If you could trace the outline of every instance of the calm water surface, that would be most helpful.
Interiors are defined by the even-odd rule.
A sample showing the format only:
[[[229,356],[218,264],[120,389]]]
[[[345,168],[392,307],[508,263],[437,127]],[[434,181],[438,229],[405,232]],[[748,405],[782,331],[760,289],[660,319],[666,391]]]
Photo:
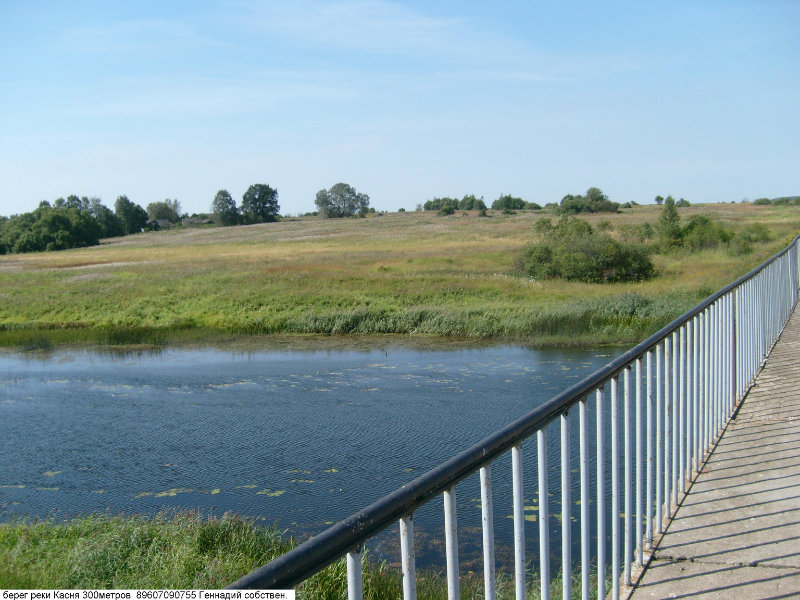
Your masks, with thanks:
[[[416,477],[503,426],[610,361],[619,350],[535,350],[513,346],[494,346],[472,349],[421,351],[398,348],[367,351],[278,351],[239,353],[230,351],[169,349],[158,353],[114,354],[85,351],[56,352],[44,356],[0,354],[0,521],[23,515],[60,517],[93,512],[154,514],[168,508],[194,508],[220,514],[227,510],[265,520],[300,535],[318,532]],[[469,531],[480,520],[478,481],[469,481],[459,486],[459,523]],[[510,509],[500,499],[510,466],[495,471],[497,535],[511,537]],[[441,527],[441,501],[436,501],[417,518],[422,536]],[[526,481],[535,481],[534,458],[526,461]]]

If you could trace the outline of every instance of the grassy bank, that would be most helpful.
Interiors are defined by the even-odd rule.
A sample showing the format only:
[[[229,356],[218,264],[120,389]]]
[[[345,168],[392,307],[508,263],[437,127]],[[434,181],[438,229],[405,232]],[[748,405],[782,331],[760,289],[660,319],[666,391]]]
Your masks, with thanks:
[[[251,521],[227,515],[217,519],[206,519],[195,513],[184,512],[155,518],[94,516],[82,517],[61,523],[49,521],[0,525],[0,589],[219,589],[291,548],[295,541],[283,537],[273,528],[255,527]],[[364,597],[371,600],[395,599],[403,595],[400,570],[365,558],[364,569]],[[344,561],[339,561],[319,573],[298,588],[298,598],[332,600],[346,597],[346,569]],[[446,580],[439,572],[418,572],[418,598],[423,599],[443,599],[447,597]],[[479,577],[468,574],[462,578],[462,598],[483,598],[483,583]],[[498,577],[498,598],[513,598],[514,586],[510,576],[500,573]],[[530,599],[539,598],[537,579],[530,576]],[[553,581],[553,591],[560,589],[559,581]]]
[[[364,219],[329,220],[301,219],[244,227],[156,232],[105,241],[103,246],[55,253],[0,256],[0,345],[36,348],[65,343],[96,343],[111,344],[188,342],[242,335],[385,334],[523,339],[532,344],[631,342],[639,340],[764,259],[800,226],[800,208],[744,205],[706,205],[679,209],[683,218],[704,213],[737,229],[754,222],[764,223],[774,233],[774,242],[757,246],[754,254],[734,257],[721,250],[654,256],[659,278],[633,284],[590,284],[532,280],[512,274],[514,258],[530,239],[531,224],[543,214],[530,212],[479,218],[476,213],[440,217],[427,213],[402,213]],[[615,215],[589,216],[589,222],[610,221],[612,235],[624,225],[657,221],[660,208],[642,205]]]

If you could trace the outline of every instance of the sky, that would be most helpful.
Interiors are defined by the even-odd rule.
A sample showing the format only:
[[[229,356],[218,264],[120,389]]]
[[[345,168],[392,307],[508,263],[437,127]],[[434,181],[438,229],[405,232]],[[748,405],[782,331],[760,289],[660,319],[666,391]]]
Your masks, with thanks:
[[[0,1],[0,216],[35,210],[39,202],[73,194],[100,197],[108,207],[123,193],[139,205],[176,198],[187,213],[208,212],[217,190],[227,189],[238,202],[249,185],[263,182],[278,190],[282,215],[313,211],[316,191],[344,181],[369,196],[375,210],[411,209],[433,197],[475,195],[490,202],[505,193],[543,204],[599,186],[613,201],[647,203],[669,194],[695,202],[725,202],[800,194],[800,1],[754,1],[586,2],[358,0],[236,1]]]

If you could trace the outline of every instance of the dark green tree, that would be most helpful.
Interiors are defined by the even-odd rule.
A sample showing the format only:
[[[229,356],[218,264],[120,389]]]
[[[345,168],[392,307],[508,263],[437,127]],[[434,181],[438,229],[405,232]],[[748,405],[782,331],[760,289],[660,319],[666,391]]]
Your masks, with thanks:
[[[167,220],[171,223],[177,223],[180,219],[180,213],[181,209],[180,204],[177,199],[165,199],[164,201],[151,203],[147,205],[146,211],[150,220]]]
[[[576,214],[584,212],[596,213],[599,212],[618,212],[619,204],[610,200],[599,188],[593,187],[587,190],[585,196],[568,194],[562,198],[558,212],[562,214]]]
[[[115,202],[115,214],[122,222],[125,234],[131,234],[141,232],[147,225],[148,219],[148,215],[145,209],[131,201],[124,195],[120,195]]]
[[[668,196],[665,200],[657,225],[657,230],[660,242],[667,249],[681,244],[681,234],[680,217],[676,208],[673,196]]]
[[[100,228],[100,238],[108,238],[126,235],[124,225],[120,218],[111,210],[103,204],[100,198],[94,197],[88,199],[88,213],[97,221]]]
[[[502,210],[506,209],[513,210],[520,210],[525,208],[526,203],[523,199],[506,194],[507,195],[502,195],[493,202],[491,206],[492,210]]]
[[[334,218],[349,217],[357,215],[364,216],[369,210],[369,196],[365,194],[357,192],[355,188],[345,183],[338,183],[327,190],[321,190],[316,194],[315,203],[318,209],[320,216],[324,218]]]
[[[242,197],[241,213],[244,219],[248,223],[252,223],[275,222],[278,217],[280,208],[278,202],[278,191],[265,184],[253,184],[247,190]]]
[[[216,194],[212,202],[211,211],[214,215],[215,222],[224,226],[229,226],[238,224],[240,217],[239,210],[230,193],[226,189],[221,189]]]

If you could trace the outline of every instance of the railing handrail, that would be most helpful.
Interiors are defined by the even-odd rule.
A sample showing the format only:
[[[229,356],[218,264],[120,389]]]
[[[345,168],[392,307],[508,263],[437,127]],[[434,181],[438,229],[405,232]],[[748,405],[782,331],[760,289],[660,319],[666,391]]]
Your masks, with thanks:
[[[286,553],[231,584],[228,589],[254,588],[285,589],[293,587],[349,552],[359,547],[376,534],[485,466],[547,425],[559,416],[567,412],[579,401],[602,386],[644,355],[717,300],[755,276],[790,250],[800,239],[799,234],[785,248],[730,284],[715,293],[643,341],[584,379],[523,416],[448,460]]]

